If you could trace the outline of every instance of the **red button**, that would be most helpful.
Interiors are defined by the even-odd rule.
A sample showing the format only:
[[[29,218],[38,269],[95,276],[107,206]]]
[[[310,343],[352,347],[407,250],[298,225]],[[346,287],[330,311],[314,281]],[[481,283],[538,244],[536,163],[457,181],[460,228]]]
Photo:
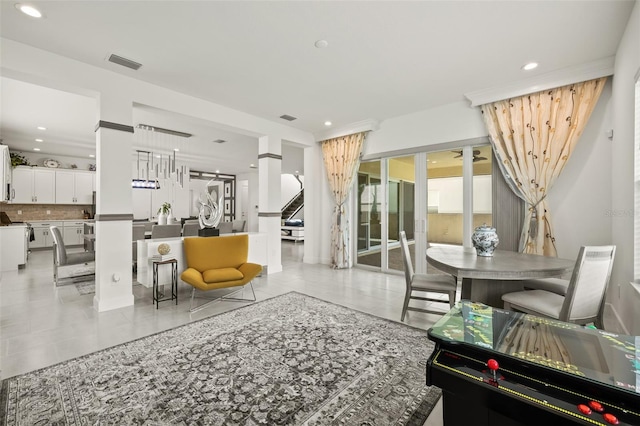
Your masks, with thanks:
[[[609,423],[615,425],[619,424],[619,422],[617,418],[612,414],[608,413],[605,413],[603,416],[604,420]]]
[[[590,415],[592,412],[592,411],[587,405],[583,404],[579,404],[577,407],[578,410],[582,413],[586,415]]]
[[[603,412],[604,410],[603,406],[598,402],[594,401],[590,401],[588,404],[590,408],[599,413]]]

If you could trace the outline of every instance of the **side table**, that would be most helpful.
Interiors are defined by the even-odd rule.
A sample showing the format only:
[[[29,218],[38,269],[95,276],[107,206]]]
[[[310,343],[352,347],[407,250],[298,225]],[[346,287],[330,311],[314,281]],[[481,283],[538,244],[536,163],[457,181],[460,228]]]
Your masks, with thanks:
[[[177,263],[178,263],[176,259],[170,259],[162,261],[152,261],[153,275],[153,301],[156,305],[157,310],[159,306],[159,302],[171,300],[175,300],[177,306],[178,302],[177,281]],[[158,265],[171,265],[172,270],[171,279],[171,298],[168,297],[160,299],[163,295],[159,294],[158,277]]]

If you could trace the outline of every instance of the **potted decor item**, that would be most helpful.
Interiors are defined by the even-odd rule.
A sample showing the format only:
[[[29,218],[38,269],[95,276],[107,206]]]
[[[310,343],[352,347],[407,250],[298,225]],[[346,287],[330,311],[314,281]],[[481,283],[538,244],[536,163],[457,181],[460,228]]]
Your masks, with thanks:
[[[494,251],[499,242],[499,239],[495,228],[494,228],[485,224],[476,228],[472,236],[472,243],[476,250],[478,256],[489,257],[493,256]]]
[[[173,219],[171,216],[171,204],[167,202],[164,202],[158,211],[158,224],[161,225],[165,225],[171,222],[168,221]]]

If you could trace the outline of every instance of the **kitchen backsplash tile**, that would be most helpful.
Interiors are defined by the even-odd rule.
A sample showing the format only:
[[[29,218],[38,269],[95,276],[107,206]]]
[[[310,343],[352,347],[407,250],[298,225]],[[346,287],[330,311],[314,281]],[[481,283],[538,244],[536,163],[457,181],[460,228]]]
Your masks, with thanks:
[[[83,219],[84,215],[83,211],[89,211],[92,205],[58,205],[54,204],[50,205],[46,204],[0,204],[0,211],[4,211],[13,222],[22,222],[46,220],[56,220]],[[18,213],[20,210],[21,214]]]

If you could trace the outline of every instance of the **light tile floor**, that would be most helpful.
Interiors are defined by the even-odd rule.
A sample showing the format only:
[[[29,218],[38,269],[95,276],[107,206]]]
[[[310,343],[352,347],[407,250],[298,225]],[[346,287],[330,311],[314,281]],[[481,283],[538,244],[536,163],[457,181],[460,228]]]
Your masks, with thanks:
[[[93,309],[93,294],[80,295],[74,284],[54,288],[52,281],[52,251],[33,251],[25,269],[15,272],[3,272],[0,281],[0,378],[6,378],[63,361],[239,307],[239,302],[220,302],[192,314],[188,313],[191,286],[179,285],[179,305],[164,301],[157,310],[152,303],[151,289],[134,284],[135,305],[130,307],[99,313]],[[335,271],[326,265],[312,265],[302,263],[303,244],[283,242],[282,247],[283,272],[262,276],[253,281],[257,299],[262,300],[292,291],[296,291],[384,318],[399,320],[405,289],[404,276],[385,274],[356,268]],[[426,330],[438,319],[438,315],[409,312],[404,323]],[[442,425],[441,404],[437,405],[425,425]]]

